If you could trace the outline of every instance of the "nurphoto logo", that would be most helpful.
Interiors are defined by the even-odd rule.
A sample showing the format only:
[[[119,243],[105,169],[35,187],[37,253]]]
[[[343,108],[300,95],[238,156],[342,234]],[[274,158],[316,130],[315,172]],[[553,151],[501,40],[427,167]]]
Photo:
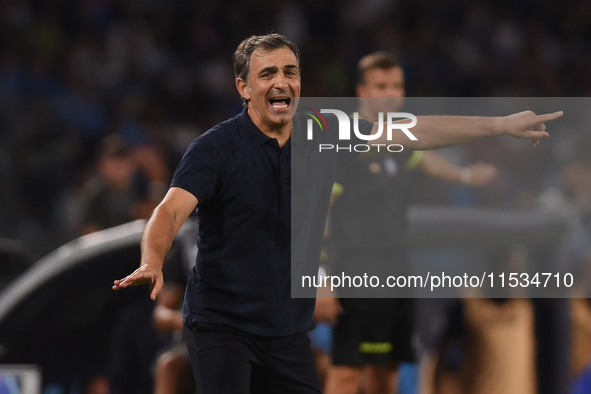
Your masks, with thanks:
[[[415,126],[417,122],[417,118],[412,114],[403,112],[390,112],[386,113],[386,122],[384,122],[384,112],[378,113],[378,127],[377,132],[368,135],[362,134],[359,130],[359,116],[358,112],[353,112],[353,131],[358,139],[366,141],[373,141],[381,137],[384,131],[384,123],[386,123],[387,140],[392,141],[393,130],[400,130],[411,140],[416,141],[417,139],[409,129]],[[321,131],[328,130],[328,125],[322,114],[334,114],[338,120],[340,141],[351,141],[351,119],[345,112],[335,109],[322,109],[318,112],[310,108],[304,107],[311,112],[304,112],[311,118],[307,120],[307,139],[312,141],[314,121],[317,123]],[[399,152],[403,150],[403,146],[399,144],[362,144],[350,145],[319,144],[319,151],[328,150],[345,150],[359,152],[368,152],[373,147],[379,152],[381,148],[385,148],[390,152]],[[394,123],[400,119],[409,119],[410,123]]]

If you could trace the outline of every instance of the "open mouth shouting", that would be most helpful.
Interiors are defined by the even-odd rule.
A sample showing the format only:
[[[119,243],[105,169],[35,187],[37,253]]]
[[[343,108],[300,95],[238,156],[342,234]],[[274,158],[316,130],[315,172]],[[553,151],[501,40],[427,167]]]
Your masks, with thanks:
[[[273,109],[277,111],[285,111],[289,109],[290,107],[291,101],[291,97],[287,96],[276,96],[274,97],[273,97],[268,100]]]

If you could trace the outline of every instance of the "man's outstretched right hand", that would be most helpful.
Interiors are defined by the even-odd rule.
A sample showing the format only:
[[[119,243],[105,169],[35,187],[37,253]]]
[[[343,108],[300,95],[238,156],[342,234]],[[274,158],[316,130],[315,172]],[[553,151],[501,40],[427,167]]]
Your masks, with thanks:
[[[154,268],[147,265],[142,265],[129,275],[122,279],[114,281],[113,290],[117,290],[125,288],[129,286],[137,286],[146,284],[150,284],[152,290],[150,296],[151,300],[155,300],[159,293],[163,285],[163,275],[161,269]]]

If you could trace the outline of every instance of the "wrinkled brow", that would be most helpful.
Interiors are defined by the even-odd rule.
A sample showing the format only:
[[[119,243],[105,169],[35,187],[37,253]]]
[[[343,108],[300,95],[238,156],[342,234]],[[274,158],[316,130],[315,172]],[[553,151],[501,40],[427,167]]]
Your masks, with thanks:
[[[263,68],[260,72],[260,74],[267,72],[270,72],[275,73],[278,71],[278,67],[276,66],[270,66]],[[287,69],[298,69],[297,65],[286,65],[282,68]]]

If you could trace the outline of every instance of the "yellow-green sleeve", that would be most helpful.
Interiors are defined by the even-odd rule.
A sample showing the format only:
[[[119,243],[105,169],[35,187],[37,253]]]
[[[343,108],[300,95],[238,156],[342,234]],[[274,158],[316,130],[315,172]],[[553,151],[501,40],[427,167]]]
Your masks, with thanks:
[[[336,181],[333,185],[332,191],[332,195],[337,196],[343,195],[344,189],[343,185],[337,182]]]
[[[412,170],[416,168],[421,161],[423,156],[423,151],[414,151],[410,158],[409,159],[406,164],[406,169],[408,170]],[[333,194],[334,192],[334,187],[333,189]]]

